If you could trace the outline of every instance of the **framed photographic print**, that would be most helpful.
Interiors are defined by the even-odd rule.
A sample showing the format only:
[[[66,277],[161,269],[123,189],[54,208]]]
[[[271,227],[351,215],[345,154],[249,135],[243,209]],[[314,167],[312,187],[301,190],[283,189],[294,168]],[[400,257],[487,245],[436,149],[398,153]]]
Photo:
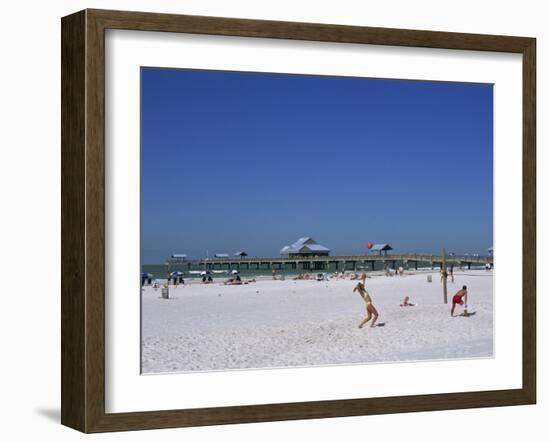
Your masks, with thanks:
[[[534,38],[97,10],[87,10],[62,18],[62,423],[84,433],[529,404],[536,401],[535,42]]]

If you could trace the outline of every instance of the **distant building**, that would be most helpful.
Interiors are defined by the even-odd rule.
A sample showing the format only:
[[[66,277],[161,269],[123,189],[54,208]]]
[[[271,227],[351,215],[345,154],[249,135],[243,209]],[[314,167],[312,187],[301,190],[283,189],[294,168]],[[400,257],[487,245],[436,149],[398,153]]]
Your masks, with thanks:
[[[489,256],[493,256],[493,247],[491,247],[487,249],[488,254]]]
[[[289,257],[310,256],[328,256],[331,250],[319,244],[313,239],[309,237],[303,237],[291,245],[283,247],[280,251],[281,255],[284,255]]]
[[[369,250],[371,253],[378,252],[379,256],[380,254],[381,256],[383,251],[386,256],[387,254],[387,252],[393,250],[393,248],[388,244],[374,244]]]
[[[170,259],[169,261],[173,263],[179,263],[187,261],[187,255],[185,254],[172,254]]]
[[[226,253],[216,253],[218,254],[214,254],[214,258],[229,258],[229,255]]]
[[[238,257],[242,258],[248,256],[248,254],[243,250],[241,250],[237,252],[234,255],[234,257]]]

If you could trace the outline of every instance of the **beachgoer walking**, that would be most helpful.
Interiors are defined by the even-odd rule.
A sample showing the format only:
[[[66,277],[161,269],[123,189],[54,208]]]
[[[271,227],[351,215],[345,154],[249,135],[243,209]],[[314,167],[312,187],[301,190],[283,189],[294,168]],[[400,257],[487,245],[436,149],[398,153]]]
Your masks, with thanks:
[[[372,299],[369,294],[365,288],[365,286],[362,282],[358,282],[353,291],[358,291],[360,295],[366,303],[366,309],[368,314],[366,318],[358,325],[358,328],[361,328],[368,322],[372,319],[372,323],[371,323],[370,327],[375,327],[375,324],[378,317],[378,313],[377,309],[373,305]]]
[[[454,317],[454,312],[456,305],[463,305],[465,306],[465,310],[466,312],[467,304],[468,294],[466,285],[464,285],[461,290],[460,290],[454,295],[452,299],[452,303],[451,316]]]

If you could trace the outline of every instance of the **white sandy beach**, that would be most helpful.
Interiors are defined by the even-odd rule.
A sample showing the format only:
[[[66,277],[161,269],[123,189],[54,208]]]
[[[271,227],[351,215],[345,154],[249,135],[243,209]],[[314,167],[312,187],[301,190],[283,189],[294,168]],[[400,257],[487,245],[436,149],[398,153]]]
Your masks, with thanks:
[[[433,359],[491,357],[493,353],[493,275],[483,270],[466,270],[455,274],[455,283],[449,282],[449,304],[445,305],[438,273],[413,272],[401,277],[373,276],[367,280],[367,288],[380,314],[378,322],[386,324],[380,327],[358,329],[357,325],[366,314],[364,301],[352,291],[357,281],[333,280],[323,282],[300,280],[275,281],[266,279],[248,285],[225,286],[220,282],[207,285],[196,283],[170,289],[170,300],[162,299],[159,291],[146,286],[142,293],[142,372],[147,373],[200,370],[217,370],[422,360]],[[450,318],[451,297],[464,283],[469,288],[469,311],[476,311],[476,316]],[[406,294],[416,306],[403,308],[398,306]],[[427,283],[427,274],[432,274],[433,282]],[[460,306],[456,313],[463,312]]]

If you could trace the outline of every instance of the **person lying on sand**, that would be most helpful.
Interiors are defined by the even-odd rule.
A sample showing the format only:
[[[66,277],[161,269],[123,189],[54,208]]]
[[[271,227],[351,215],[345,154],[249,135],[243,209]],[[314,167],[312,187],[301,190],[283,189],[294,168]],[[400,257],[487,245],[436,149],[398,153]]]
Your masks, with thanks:
[[[405,296],[405,297],[400,305],[400,307],[406,307],[415,306],[415,304],[409,302],[410,300],[409,296]]]
[[[451,317],[454,317],[454,312],[457,304],[458,305],[465,305],[465,311],[467,314],[467,305],[466,307],[467,302],[468,294],[466,285],[463,285],[461,290],[460,290],[453,296],[452,301]]]
[[[243,282],[242,281],[239,275],[234,276],[236,277],[232,277],[225,281],[224,284],[225,285],[242,285]]]
[[[372,299],[367,291],[366,292],[365,286],[362,282],[358,282],[356,286],[353,290],[353,292],[358,291],[360,295],[366,303],[366,308],[368,315],[358,326],[360,329],[368,322],[372,319],[372,323],[371,323],[370,327],[375,327],[375,324],[378,317],[378,313],[372,302]]]

